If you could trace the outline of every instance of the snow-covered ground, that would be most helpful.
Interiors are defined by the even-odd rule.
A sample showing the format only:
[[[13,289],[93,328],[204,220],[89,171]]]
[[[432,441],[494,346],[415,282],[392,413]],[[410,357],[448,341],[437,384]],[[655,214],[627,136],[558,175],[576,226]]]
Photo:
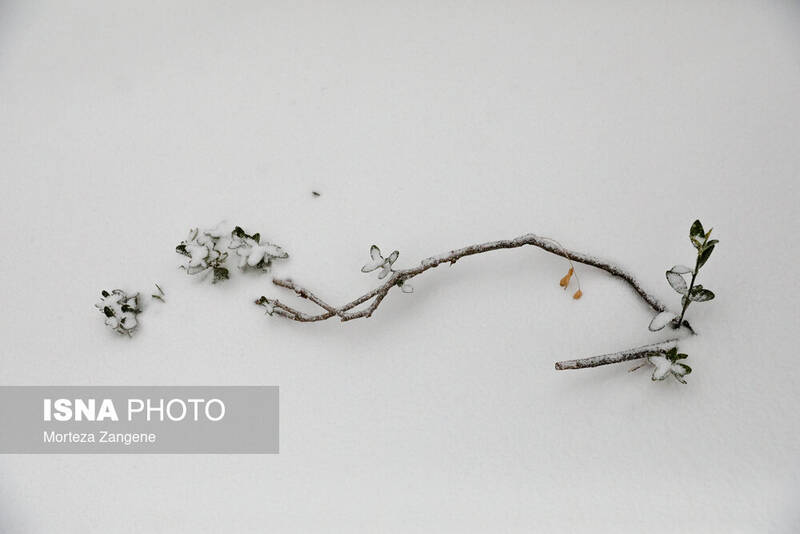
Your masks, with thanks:
[[[0,529],[3,533],[126,532],[796,532],[800,526],[800,433],[797,342],[798,178],[800,171],[800,6],[792,2],[597,3],[445,2],[377,4],[373,2],[7,2],[0,3],[0,171],[4,244],[0,260],[0,384],[14,385],[280,385],[282,450],[278,456],[40,455],[0,456]],[[627,286],[596,270],[579,266],[584,297],[576,302],[557,285],[567,268],[563,260],[533,248],[494,252],[440,267],[414,280],[415,294],[393,292],[370,320],[305,324],[267,317],[251,302],[260,295],[296,300],[262,274],[233,272],[231,281],[211,286],[183,273],[175,248],[191,226],[229,221],[284,247],[292,257],[273,268],[336,303],[347,302],[378,282],[360,271],[374,242],[385,252],[400,249],[399,269],[455,247],[532,232],[557,239],[567,247],[614,259],[636,274],[644,286],[676,309],[680,302],[663,277],[667,267],[694,261],[687,229],[698,216],[720,241],[700,280],[718,296],[687,314],[701,335],[680,345],[694,371],[684,386],[673,380],[652,383],[646,370],[628,374],[629,364],[577,371],[554,371],[553,362],[659,342],[666,334],[647,331],[653,314]],[[93,306],[102,288],[150,292],[155,281],[166,290],[166,303],[150,303],[134,339],[114,335]]]

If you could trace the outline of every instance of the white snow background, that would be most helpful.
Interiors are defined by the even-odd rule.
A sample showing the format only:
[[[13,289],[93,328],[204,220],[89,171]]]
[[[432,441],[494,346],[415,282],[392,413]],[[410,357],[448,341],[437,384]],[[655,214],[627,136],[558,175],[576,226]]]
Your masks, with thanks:
[[[795,2],[226,2],[3,2],[0,6],[0,170],[2,209],[0,384],[11,385],[279,385],[281,393],[280,455],[21,455],[0,457],[0,533],[141,532],[797,532],[800,527],[800,427],[797,342],[798,176],[800,169],[800,6]],[[299,302],[265,275],[232,273],[232,281],[212,286],[184,274],[174,248],[192,226],[228,220],[285,247],[292,257],[273,268],[338,304],[356,297],[378,282],[359,271],[373,242],[387,252],[400,249],[399,268],[452,248],[532,232],[555,238],[568,247],[616,260],[676,310],[680,300],[663,277],[667,267],[694,261],[688,226],[698,216],[720,242],[699,280],[718,295],[715,301],[691,306],[688,316],[701,334],[681,346],[694,370],[685,386],[673,380],[652,383],[646,370],[628,374],[629,364],[579,371],[554,371],[554,361],[599,354],[662,340],[646,328],[653,314],[627,286],[594,269],[579,265],[584,297],[576,302],[557,285],[568,268],[563,260],[531,247],[471,257],[416,278],[412,296],[394,290],[369,320],[301,324],[266,316],[251,301],[262,294]],[[166,304],[149,303],[133,340],[114,335],[93,306],[102,288],[150,292],[155,281],[166,290]]]

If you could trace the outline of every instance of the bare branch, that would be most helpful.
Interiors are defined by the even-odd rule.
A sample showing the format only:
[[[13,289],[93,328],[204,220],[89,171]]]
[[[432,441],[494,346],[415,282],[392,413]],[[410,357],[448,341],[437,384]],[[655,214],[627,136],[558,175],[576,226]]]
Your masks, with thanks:
[[[581,253],[565,249],[553,240],[532,234],[526,234],[514,239],[489,242],[465,247],[427,258],[416,267],[393,271],[382,285],[348,303],[337,308],[328,304],[308,290],[287,279],[273,279],[274,284],[294,291],[298,296],[312,302],[324,310],[324,314],[310,315],[299,311],[277,300],[261,296],[255,303],[266,307],[268,311],[299,322],[315,322],[337,317],[343,322],[371,316],[392,288],[402,283],[444,263],[454,264],[462,258],[495,250],[516,248],[528,245],[534,246],[577,263],[588,265],[604,271],[624,281],[656,312],[663,312],[666,308],[656,297],[645,291],[636,279],[628,272],[615,264]],[[371,304],[359,311],[350,311],[371,299]]]
[[[555,370],[579,369],[588,368],[634,360],[644,358],[655,353],[664,352],[676,346],[679,340],[676,338],[657,343],[643,346],[614,353],[596,356],[582,359],[561,361],[555,363]]]

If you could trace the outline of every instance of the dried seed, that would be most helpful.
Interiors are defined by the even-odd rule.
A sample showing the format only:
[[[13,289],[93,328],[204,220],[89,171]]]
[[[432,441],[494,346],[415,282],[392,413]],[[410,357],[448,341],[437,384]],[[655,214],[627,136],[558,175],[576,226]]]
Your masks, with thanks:
[[[574,268],[570,268],[568,272],[560,281],[560,286],[566,288],[567,287],[572,276],[574,272]]]

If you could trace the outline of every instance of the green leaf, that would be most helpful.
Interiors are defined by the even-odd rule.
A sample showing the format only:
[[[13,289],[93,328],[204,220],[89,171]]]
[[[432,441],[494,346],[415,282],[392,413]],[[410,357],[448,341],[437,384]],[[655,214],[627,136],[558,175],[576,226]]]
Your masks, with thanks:
[[[701,223],[699,220],[695,220],[692,225],[690,229],[690,237],[705,237],[705,232]]]
[[[709,301],[715,298],[715,294],[710,290],[704,289],[702,285],[699,285],[692,288],[692,290],[688,296],[691,301],[696,302],[702,302]]]
[[[212,283],[216,283],[220,281],[229,279],[229,273],[228,269],[221,267],[213,267],[213,279]]]
[[[699,249],[705,239],[705,232],[701,223],[699,220],[695,220],[691,227],[689,236],[691,241],[695,247]]]
[[[697,267],[698,269],[704,265],[708,260],[714,249],[714,244],[709,247],[705,247],[700,254],[698,260]]]
[[[665,354],[667,358],[669,360],[674,362],[676,358],[677,354],[677,347],[672,347],[674,348],[669,349]]]
[[[672,271],[666,271],[666,277],[668,282],[675,291],[679,293],[684,295],[687,293],[688,289],[686,282],[682,276]]]
[[[185,244],[181,244],[177,246],[176,247],[176,252],[183,255],[187,256],[191,256],[190,255],[186,249],[186,245]]]
[[[256,243],[260,244],[260,233],[255,233],[252,237],[256,242]]]
[[[682,363],[679,363],[675,365],[682,367],[684,371],[683,376],[690,374],[692,371],[691,367],[687,365]]]
[[[241,238],[245,238],[247,235],[244,231],[240,226],[236,226],[232,232],[232,235]]]
[[[683,353],[678,353],[675,357],[675,361],[688,358],[688,355]]]

